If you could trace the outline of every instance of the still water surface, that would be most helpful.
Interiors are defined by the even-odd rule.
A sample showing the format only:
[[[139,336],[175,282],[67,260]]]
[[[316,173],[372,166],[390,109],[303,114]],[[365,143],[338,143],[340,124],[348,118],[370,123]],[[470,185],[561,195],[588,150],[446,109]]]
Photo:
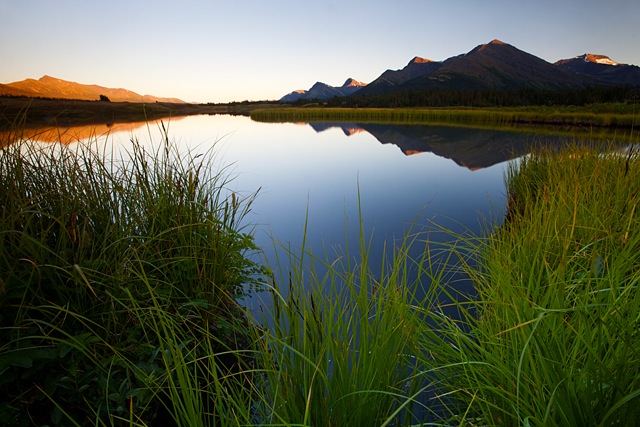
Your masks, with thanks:
[[[306,232],[306,246],[315,254],[328,253],[330,257],[343,254],[346,240],[357,245],[359,223],[362,219],[366,236],[371,239],[370,250],[372,266],[382,258],[383,247],[401,239],[413,225],[413,231],[421,231],[434,222],[456,232],[481,233],[490,224],[500,223],[505,207],[504,177],[507,167],[542,138],[529,134],[410,125],[392,125],[347,123],[281,124],[259,123],[242,116],[217,115],[213,116],[193,116],[171,120],[168,124],[169,135],[176,143],[195,154],[214,148],[217,161],[230,167],[229,172],[235,177],[230,185],[232,190],[246,195],[259,191],[247,220],[255,226],[255,241],[264,251],[265,261],[275,265],[275,241],[292,248],[300,247]],[[158,144],[162,139],[161,132],[154,126],[134,128],[115,125],[110,131],[109,140],[114,145],[126,145],[133,136],[146,144]],[[251,308],[259,307],[261,294],[256,294],[246,301]]]

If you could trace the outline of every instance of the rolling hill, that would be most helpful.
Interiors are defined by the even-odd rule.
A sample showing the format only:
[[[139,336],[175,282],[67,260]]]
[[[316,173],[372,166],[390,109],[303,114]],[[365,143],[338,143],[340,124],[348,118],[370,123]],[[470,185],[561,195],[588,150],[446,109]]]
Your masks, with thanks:
[[[0,96],[23,96],[33,98],[45,98],[64,99],[87,100],[99,100],[101,95],[105,96],[110,100],[114,102],[156,102],[185,103],[181,100],[176,98],[165,98],[149,95],[141,95],[129,90],[120,88],[109,88],[93,84],[89,85],[68,81],[46,75],[37,80],[33,79],[26,79],[21,81],[5,84],[0,84]]]

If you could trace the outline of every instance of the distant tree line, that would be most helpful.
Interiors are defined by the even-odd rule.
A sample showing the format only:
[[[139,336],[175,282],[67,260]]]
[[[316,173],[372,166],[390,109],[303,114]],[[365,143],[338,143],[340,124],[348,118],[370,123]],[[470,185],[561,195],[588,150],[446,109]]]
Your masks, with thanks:
[[[561,89],[551,90],[529,89],[524,88],[507,90],[489,89],[463,90],[439,89],[410,90],[377,95],[360,96],[356,94],[346,97],[337,97],[327,100],[313,100],[305,99],[297,101],[294,105],[303,105],[316,102],[331,107],[431,107],[510,107],[539,105],[578,106],[597,103],[613,103],[636,102],[640,101],[640,87],[591,87],[583,89]]]

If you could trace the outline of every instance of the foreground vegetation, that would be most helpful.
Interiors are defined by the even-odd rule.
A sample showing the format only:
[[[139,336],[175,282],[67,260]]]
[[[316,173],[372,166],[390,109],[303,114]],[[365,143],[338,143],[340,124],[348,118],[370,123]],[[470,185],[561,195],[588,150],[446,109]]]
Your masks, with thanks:
[[[635,104],[595,104],[582,107],[545,107],[481,108],[350,108],[309,107],[258,109],[251,111],[251,118],[256,121],[275,122],[320,121],[350,121],[363,122],[444,125],[457,125],[530,126],[534,125],[583,127],[590,128],[595,127],[625,129],[631,129],[637,124],[638,114]]]
[[[334,259],[309,253],[305,247],[290,250],[287,261],[270,260],[268,271],[250,260],[256,248],[243,220],[252,200],[226,191],[227,175],[205,156],[179,154],[165,136],[152,152],[136,143],[121,163],[94,146],[71,147],[20,142],[0,151],[0,202],[3,207],[0,227],[0,423],[19,425],[297,425],[301,426],[446,425],[631,425],[639,416],[640,380],[639,297],[640,229],[637,207],[640,184],[640,159],[635,151],[620,153],[603,147],[533,153],[511,169],[507,178],[509,205],[506,221],[487,236],[452,236],[450,244],[435,248],[421,232],[409,232],[402,242],[391,242],[382,266],[368,263],[368,238],[360,229],[359,250]],[[248,318],[237,302],[254,284],[270,291],[273,307],[259,319]],[[478,294],[470,298],[460,294],[452,277],[469,276]],[[417,244],[425,248],[416,259],[409,255]]]
[[[238,355],[247,344],[247,319],[234,301],[246,291],[259,267],[247,259],[247,254],[255,250],[250,233],[244,231],[241,222],[251,201],[225,192],[227,177],[223,170],[217,172],[210,156],[181,155],[166,139],[150,151],[135,141],[123,159],[96,146],[73,147],[24,141],[10,145],[0,152],[0,329],[0,423],[4,425],[78,425],[143,424],[165,414],[188,426],[218,403],[217,415],[228,409],[225,398],[217,392],[214,401],[193,397],[207,384],[237,370],[244,359]]]
[[[472,278],[479,297],[469,307],[461,306],[463,320],[459,324],[441,315],[435,333],[429,333],[424,347],[430,349],[431,362],[451,400],[451,413],[477,417],[489,425],[632,425],[637,421],[640,395],[640,344],[637,332],[640,315],[640,295],[638,291],[640,254],[640,221],[637,211],[640,163],[636,152],[601,151],[602,147],[592,150],[569,150],[559,153],[535,153],[510,172],[509,181],[510,204],[505,224],[475,249],[481,269],[465,268]]]

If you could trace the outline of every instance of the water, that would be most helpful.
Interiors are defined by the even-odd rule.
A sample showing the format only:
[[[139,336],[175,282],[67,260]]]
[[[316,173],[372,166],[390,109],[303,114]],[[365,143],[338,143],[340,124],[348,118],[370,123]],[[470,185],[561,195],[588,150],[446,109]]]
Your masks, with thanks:
[[[345,254],[346,240],[357,245],[360,220],[364,226],[365,236],[371,239],[370,252],[372,266],[381,260],[383,248],[401,239],[410,230],[423,231],[434,222],[458,233],[480,233],[492,223],[499,223],[505,210],[504,174],[510,162],[528,151],[530,146],[540,140],[532,135],[503,132],[427,126],[342,123],[282,124],[257,123],[244,116],[192,116],[165,121],[169,135],[180,146],[196,154],[213,148],[220,165],[230,165],[228,171],[234,178],[230,184],[231,190],[247,195],[259,191],[247,221],[255,226],[255,241],[264,251],[265,262],[275,264],[277,242],[286,247],[299,248],[306,234],[306,246],[315,254],[327,253],[329,257]],[[109,141],[116,146],[126,146],[132,137],[138,137],[145,145],[162,142],[162,135],[155,124],[148,125],[116,125],[109,129]],[[261,306],[263,294],[256,294],[247,299],[246,304],[253,309]],[[429,235],[434,240],[450,238],[445,236]],[[83,132],[68,131],[73,135]]]

